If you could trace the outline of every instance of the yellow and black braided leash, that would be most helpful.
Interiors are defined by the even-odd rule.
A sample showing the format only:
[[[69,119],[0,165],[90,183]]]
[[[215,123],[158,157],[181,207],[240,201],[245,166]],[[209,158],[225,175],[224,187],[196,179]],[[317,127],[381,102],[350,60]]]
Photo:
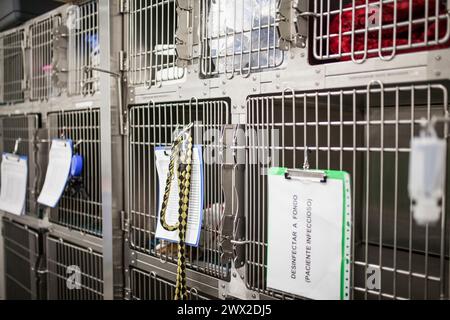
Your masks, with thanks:
[[[165,230],[170,231],[178,230],[179,234],[178,253],[178,261],[176,285],[174,300],[187,300],[188,296],[188,292],[186,284],[186,242],[185,244],[188,217],[190,185],[192,166],[192,138],[189,132],[185,130],[184,134],[179,135],[172,144],[169,168],[160,216],[161,225]],[[172,226],[167,224],[166,219],[166,212],[169,200],[171,185],[176,165],[178,165],[177,174],[178,172],[179,200],[179,212],[178,223]]]

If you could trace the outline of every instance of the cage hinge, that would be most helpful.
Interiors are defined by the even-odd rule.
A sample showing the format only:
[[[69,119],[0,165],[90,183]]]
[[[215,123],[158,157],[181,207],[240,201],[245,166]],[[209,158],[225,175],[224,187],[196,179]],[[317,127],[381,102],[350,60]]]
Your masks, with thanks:
[[[190,64],[193,58],[193,43],[194,39],[193,34],[193,7],[192,0],[177,0],[176,5],[178,20],[178,25],[175,36],[176,40],[176,48],[175,48],[177,56],[177,67],[183,68]]]
[[[122,49],[119,53],[119,70],[122,71],[127,71],[128,69],[128,64],[126,52],[123,50]]]
[[[131,300],[131,289],[127,287],[125,287],[124,290],[124,296],[125,300]]]
[[[241,150],[246,151],[238,147],[245,145],[245,135],[242,127],[238,125],[229,125],[224,127],[223,136],[223,143],[224,147],[223,158],[223,173],[222,186],[223,190],[227,190],[224,195],[225,197],[225,204],[219,229],[220,235],[220,246],[222,262],[226,263],[232,261],[236,268],[243,267],[245,262],[245,218],[243,198],[242,195],[245,194],[244,185],[245,171],[245,162],[239,155]]]
[[[123,232],[128,233],[129,231],[129,216],[127,212],[123,210],[122,212],[121,210],[121,228]]]
[[[119,13],[124,14],[129,13],[129,0],[120,0],[119,5]]]
[[[308,12],[308,2],[300,0],[281,0],[280,3],[277,14],[278,27],[280,36],[279,41],[279,50],[287,51],[292,47],[306,48],[306,41],[308,34],[308,17],[316,15],[312,12]]]

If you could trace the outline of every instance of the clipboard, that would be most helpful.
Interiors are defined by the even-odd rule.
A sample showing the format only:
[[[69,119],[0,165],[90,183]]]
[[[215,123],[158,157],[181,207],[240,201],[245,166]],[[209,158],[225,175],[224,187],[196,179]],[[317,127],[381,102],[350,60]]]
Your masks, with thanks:
[[[301,296],[308,299],[327,300],[349,300],[350,291],[351,253],[351,194],[350,177],[348,173],[341,171],[300,170],[283,168],[271,168],[268,173],[268,222],[267,287],[273,290]]]
[[[20,156],[15,153],[12,154],[3,152],[1,166],[1,179],[0,202],[0,210],[16,215],[20,216],[25,214],[25,207],[28,179],[28,158],[25,156]]]
[[[188,212],[188,220],[186,234],[186,244],[193,247],[199,247],[203,218],[204,186],[203,158],[202,147],[199,145],[193,145],[193,156],[190,193],[190,200]],[[158,205],[157,224],[155,238],[161,240],[165,240],[172,243],[179,243],[178,230],[172,231],[165,230],[161,225],[160,216],[167,176],[168,168],[171,152],[171,147],[155,147],[155,159],[158,177]],[[176,175],[174,174],[172,184],[168,207],[166,213],[167,220],[169,224],[175,224],[178,220],[178,204],[179,191]]]

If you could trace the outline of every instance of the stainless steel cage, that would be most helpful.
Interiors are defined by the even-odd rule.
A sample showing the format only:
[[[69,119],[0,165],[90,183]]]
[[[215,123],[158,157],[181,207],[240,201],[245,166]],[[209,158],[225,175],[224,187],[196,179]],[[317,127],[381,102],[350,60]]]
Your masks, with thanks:
[[[47,257],[48,279],[48,298],[51,300],[103,300],[103,260],[102,255],[89,248],[81,247],[60,239],[49,236],[47,239]]]
[[[32,100],[45,100],[57,93],[57,89],[52,82],[53,65],[54,47],[54,36],[56,29],[61,23],[61,16],[57,15],[36,22],[31,25],[29,30],[30,34],[30,43],[31,47],[30,52],[30,62],[31,70],[30,83],[31,87],[30,98]]]
[[[449,1],[445,0],[437,0],[433,1],[425,0],[416,1],[408,0],[341,0],[337,1],[315,0],[313,11],[315,15],[313,26],[313,57],[318,60],[352,60],[358,63],[364,62],[367,58],[378,57],[384,60],[391,60],[398,54],[445,47],[449,47],[450,29]]]
[[[175,0],[130,0],[128,14],[128,33],[127,37],[128,41],[128,59],[129,83],[132,85],[144,85],[147,87],[158,86],[165,82],[178,80],[183,78],[185,74],[185,69],[177,66],[176,37],[177,23],[178,25],[176,2]]]
[[[50,211],[49,220],[72,229],[82,231],[97,236],[102,236],[102,215],[101,172],[100,137],[100,113],[99,109],[82,109],[84,110],[54,112],[48,114],[48,121],[49,135],[50,139],[63,136],[67,139],[72,139],[75,145],[77,143],[76,152],[83,156],[83,169],[82,178],[87,195],[78,194],[72,197],[68,193],[64,193],[59,203],[58,207]]]
[[[155,272],[147,272],[136,269],[130,269],[130,300],[172,300],[175,293],[175,284],[173,281],[169,281],[161,277]],[[198,292],[198,290],[194,288],[188,288],[188,300],[210,300],[213,298]]]
[[[293,168],[303,168],[306,156],[311,169],[327,169],[344,170],[351,174],[352,186],[353,230],[351,299],[436,299],[449,297],[449,227],[447,206],[448,192],[442,203],[442,216],[439,225],[424,228],[416,225],[412,218],[411,201],[407,193],[410,140],[419,133],[421,119],[448,115],[448,83],[436,83],[392,85],[384,85],[380,82],[374,82],[366,87],[352,89],[308,92],[295,92],[288,90],[281,94],[248,98],[246,186],[247,239],[250,243],[247,247],[247,281],[250,288],[264,294],[282,298],[300,298],[266,289],[267,216],[267,180],[265,174],[267,168],[273,166]],[[380,271],[381,287],[379,291],[368,289],[366,274],[368,266]],[[437,127],[438,136],[448,138],[448,124]]]
[[[28,215],[38,216],[36,200],[38,191],[42,183],[42,160],[38,151],[39,148],[36,144],[35,138],[40,127],[40,116],[37,114],[31,114],[27,115],[19,115],[0,117],[0,152],[13,152],[17,140],[21,139],[18,145],[18,154],[28,157],[28,175],[27,192],[25,212]]]
[[[19,102],[24,100],[24,95],[23,91],[25,83],[25,69],[24,65],[25,57],[24,51],[25,47],[24,29],[19,29],[12,32],[9,32],[0,36],[0,60],[2,61],[0,64],[0,85],[1,89],[0,102],[5,103],[12,103]]]
[[[210,77],[226,73],[230,78],[237,73],[247,77],[250,73],[280,66],[284,59],[284,53],[278,49],[278,33],[277,26],[278,0],[234,0],[230,1],[220,0],[213,1],[209,0],[201,0],[201,54],[200,69],[203,76]]]
[[[156,147],[170,147],[172,140],[172,134],[176,129],[193,122],[193,134],[194,144],[202,147],[204,165],[203,169],[204,185],[203,217],[202,232],[198,248],[188,247],[187,258],[187,266],[192,269],[217,278],[224,278],[228,276],[229,270],[229,263],[222,263],[221,259],[219,230],[224,208],[224,197],[222,187],[222,169],[219,157],[221,146],[221,134],[223,127],[231,121],[229,103],[225,100],[198,101],[193,99],[189,102],[156,103],[134,106],[129,109],[128,138],[128,192],[128,212],[130,220],[130,240],[131,248],[156,257],[162,261],[177,262],[177,246],[168,242],[154,238],[158,219],[158,197],[159,193],[158,180],[154,151]]]
[[[98,5],[97,0],[84,2],[83,4],[69,7],[68,12],[68,25],[69,37],[68,50],[69,72],[69,79],[68,84],[69,90],[69,94],[93,94],[99,90],[99,72],[89,68],[100,68],[100,43],[98,25]]]
[[[10,300],[36,300],[45,298],[45,283],[46,285],[45,273],[42,273],[44,261],[42,237],[39,233],[23,225],[4,219],[3,220],[3,225],[5,272],[5,276],[6,298]]]

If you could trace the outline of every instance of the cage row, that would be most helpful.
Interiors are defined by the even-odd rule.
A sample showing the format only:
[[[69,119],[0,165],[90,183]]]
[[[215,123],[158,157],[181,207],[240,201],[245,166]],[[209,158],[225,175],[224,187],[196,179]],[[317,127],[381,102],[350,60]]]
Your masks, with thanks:
[[[82,244],[69,241],[55,236],[45,230],[37,230],[9,219],[4,218],[2,221],[4,233],[4,251],[6,299],[18,300],[102,300],[104,287],[103,266],[102,253]],[[166,300],[172,298],[175,286],[174,282],[159,275],[158,270],[146,269],[132,269],[130,273],[131,285],[128,298],[134,300]],[[189,298],[193,300],[213,299],[213,297],[200,293],[196,288],[189,288]]]
[[[267,289],[268,199],[267,168],[274,167],[302,168],[306,158],[311,169],[347,171],[352,177],[352,222],[352,297],[415,298],[431,298],[448,297],[449,277],[448,262],[449,254],[448,221],[446,211],[447,189],[440,204],[441,218],[437,226],[423,227],[416,225],[412,217],[411,200],[407,191],[411,139],[420,134],[424,119],[447,116],[449,82],[414,83],[391,85],[375,82],[362,88],[310,91],[285,91],[270,95],[248,96],[246,108],[246,124],[235,124],[232,120],[230,99],[153,102],[129,106],[123,158],[125,169],[125,232],[130,252],[154,258],[152,264],[177,265],[177,248],[173,243],[159,239],[156,235],[159,214],[160,192],[156,154],[161,147],[170,147],[175,130],[192,123],[193,144],[201,148],[203,183],[204,188],[201,206],[203,211],[202,229],[198,248],[189,248],[187,255],[188,269],[206,279],[229,282],[236,268],[241,270],[248,289],[264,296],[289,297],[284,293]],[[84,177],[88,198],[63,196],[58,208],[50,210],[50,222],[97,236],[102,234],[100,123],[98,108],[54,113],[1,116],[1,146],[3,151],[11,151],[18,138],[22,138],[19,152],[29,156],[28,214],[37,214],[35,198],[45,172],[48,141],[61,135],[80,142],[80,151],[86,162]],[[372,292],[362,280],[367,267],[379,268],[383,278],[382,291]],[[443,123],[436,126],[436,133],[441,139],[448,136],[448,125]],[[242,210],[232,209],[237,204]]]
[[[0,103],[14,103],[26,101],[42,101],[65,93],[66,95],[93,94],[98,90],[98,74],[92,68],[98,68],[100,62],[98,18],[98,6],[97,1],[87,1],[80,5],[66,5],[30,21],[23,25],[0,34]]]
[[[237,75],[247,77],[252,73],[273,70],[292,71],[298,79],[304,79],[309,74],[305,68],[326,64],[339,65],[334,73],[363,72],[362,63],[374,58],[382,64],[394,60],[398,55],[434,50],[445,50],[450,46],[449,13],[450,3],[446,0],[425,0],[421,1],[399,0],[345,0],[333,1],[321,0],[307,1],[273,0],[194,1],[156,0],[121,0],[121,9],[124,19],[124,33],[125,47],[121,50],[120,63],[128,85],[148,88],[185,82],[188,72],[194,70],[199,78],[224,77],[230,79]],[[1,101],[5,103],[47,99],[65,92],[70,95],[93,94],[99,90],[100,54],[98,1],[89,1],[77,6],[64,6],[50,14],[36,19],[22,27],[0,34]],[[372,69],[381,69],[379,64]]]

